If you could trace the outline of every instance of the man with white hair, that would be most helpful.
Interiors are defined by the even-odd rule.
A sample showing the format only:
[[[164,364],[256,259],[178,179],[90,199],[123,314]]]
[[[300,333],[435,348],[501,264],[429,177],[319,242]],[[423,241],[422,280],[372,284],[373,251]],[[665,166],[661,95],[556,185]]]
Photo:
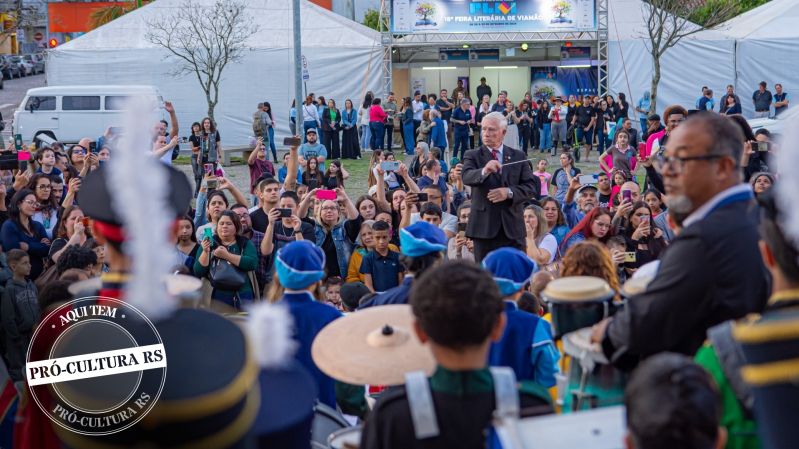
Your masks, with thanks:
[[[482,118],[481,135],[483,144],[479,149],[467,151],[463,159],[462,176],[463,183],[472,187],[472,210],[465,235],[474,241],[475,261],[479,264],[489,252],[502,247],[513,247],[524,251],[526,232],[523,216],[523,203],[540,196],[540,182],[535,176],[522,151],[504,146],[502,142],[507,130],[507,120],[502,113],[493,112]]]

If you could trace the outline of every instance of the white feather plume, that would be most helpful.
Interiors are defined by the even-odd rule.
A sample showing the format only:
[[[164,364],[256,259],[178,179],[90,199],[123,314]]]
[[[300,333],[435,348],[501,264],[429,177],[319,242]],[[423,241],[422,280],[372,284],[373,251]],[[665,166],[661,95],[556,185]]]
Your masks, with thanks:
[[[248,320],[245,325],[246,332],[258,364],[263,368],[279,368],[284,366],[292,360],[299,343],[293,338],[294,328],[294,320],[287,307],[282,304],[274,304],[260,303],[249,308]]]
[[[794,241],[799,241],[799,198],[797,194],[799,190],[799,173],[797,169],[799,165],[799,144],[797,144],[799,137],[799,120],[791,118],[784,128],[790,131],[785,133],[782,145],[776,152],[779,170],[779,179],[776,183],[777,194],[776,199],[779,210],[786,215],[782,221],[784,225],[783,231]],[[769,167],[772,172],[775,168]]]
[[[167,292],[165,283],[160,281],[161,277],[171,266],[174,245],[168,241],[168,230],[173,218],[168,211],[169,180],[167,174],[157,165],[162,163],[152,156],[150,144],[148,139],[152,106],[141,101],[131,101],[127,106],[122,125],[129,131],[120,143],[120,147],[108,162],[107,187],[113,199],[112,205],[125,224],[126,240],[122,248],[132,259],[132,279],[128,285],[125,300],[145,314],[151,320],[158,320],[171,314],[175,307],[175,301]]]

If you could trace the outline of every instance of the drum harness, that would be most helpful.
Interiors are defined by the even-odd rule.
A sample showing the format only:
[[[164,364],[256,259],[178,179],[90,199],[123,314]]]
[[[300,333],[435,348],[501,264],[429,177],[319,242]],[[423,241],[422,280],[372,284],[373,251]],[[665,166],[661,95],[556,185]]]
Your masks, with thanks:
[[[438,425],[427,374],[423,371],[405,373],[405,385],[414,428],[415,435],[418,440],[439,436],[440,432]],[[499,417],[518,418],[520,413],[520,407],[515,372],[509,367],[489,367],[493,379],[496,407],[495,416]]]

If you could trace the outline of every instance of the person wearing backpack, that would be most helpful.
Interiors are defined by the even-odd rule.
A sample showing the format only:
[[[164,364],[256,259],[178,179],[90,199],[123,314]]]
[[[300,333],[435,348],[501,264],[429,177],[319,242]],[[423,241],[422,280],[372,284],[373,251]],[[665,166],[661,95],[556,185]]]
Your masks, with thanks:
[[[253,130],[255,138],[261,137],[268,146],[270,141],[268,131],[272,124],[271,116],[268,112],[264,110],[264,103],[258,103],[258,110],[253,115]]]

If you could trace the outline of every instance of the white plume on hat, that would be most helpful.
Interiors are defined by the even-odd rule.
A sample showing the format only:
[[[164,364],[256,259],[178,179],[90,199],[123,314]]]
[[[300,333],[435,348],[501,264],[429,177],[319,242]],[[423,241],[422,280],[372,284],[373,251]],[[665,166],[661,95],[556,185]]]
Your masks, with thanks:
[[[261,302],[248,309],[248,319],[244,325],[247,336],[258,365],[262,368],[278,368],[286,366],[293,358],[299,343],[293,339],[294,327],[294,320],[287,307],[282,304],[270,304]]]
[[[159,281],[164,273],[168,272],[174,259],[174,244],[168,241],[168,231],[174,217],[170,217],[168,197],[170,191],[168,175],[160,166],[161,162],[152,156],[148,136],[153,105],[144,101],[130,100],[126,106],[123,122],[130,131],[121,141],[119,148],[108,162],[107,188],[112,199],[112,206],[117,215],[123,220],[126,239],[123,245],[124,251],[132,260],[132,280],[127,286],[125,301],[138,309],[151,320],[155,321],[169,316],[176,307],[174,298],[168,295],[165,283]]]

